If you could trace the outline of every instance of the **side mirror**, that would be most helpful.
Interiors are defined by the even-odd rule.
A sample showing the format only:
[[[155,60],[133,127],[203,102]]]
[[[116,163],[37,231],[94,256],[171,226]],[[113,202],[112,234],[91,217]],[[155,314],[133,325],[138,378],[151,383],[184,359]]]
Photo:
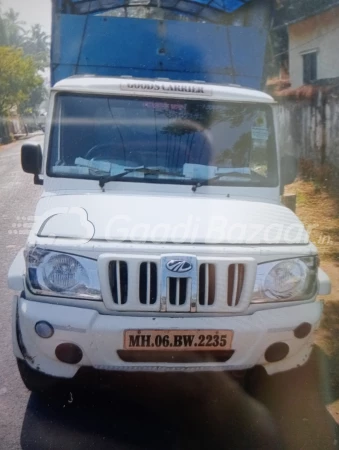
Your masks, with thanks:
[[[43,184],[39,177],[42,167],[42,150],[40,145],[35,143],[27,143],[22,146],[21,151],[21,162],[22,168],[24,172],[34,174],[34,184]]]
[[[283,192],[284,186],[290,184],[294,182],[298,174],[298,162],[296,157],[292,155],[286,155],[281,158],[281,189],[283,194]]]

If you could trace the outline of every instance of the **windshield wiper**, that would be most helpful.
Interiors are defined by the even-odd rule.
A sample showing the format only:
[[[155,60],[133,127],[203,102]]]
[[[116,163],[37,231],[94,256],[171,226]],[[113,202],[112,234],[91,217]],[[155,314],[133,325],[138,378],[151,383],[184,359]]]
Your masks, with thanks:
[[[218,174],[211,178],[200,180],[195,182],[192,187],[192,191],[195,192],[200,187],[208,185],[213,182],[218,180],[221,178],[230,176],[233,177],[245,178],[250,179],[252,178],[251,174],[244,173],[240,172],[235,171],[231,172],[223,173]]]
[[[185,176],[181,173],[176,172],[172,172],[160,169],[153,169],[142,166],[138,167],[125,169],[123,172],[113,175],[105,176],[100,178],[99,181],[99,186],[103,189],[106,183],[113,181],[116,181],[124,177],[129,174],[136,172],[139,173],[143,173],[146,175],[166,175],[185,178]]]

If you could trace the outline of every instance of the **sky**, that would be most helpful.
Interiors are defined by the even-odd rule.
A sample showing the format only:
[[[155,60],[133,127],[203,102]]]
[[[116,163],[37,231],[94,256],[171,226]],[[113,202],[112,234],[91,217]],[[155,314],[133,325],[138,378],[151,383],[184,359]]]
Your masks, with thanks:
[[[37,23],[41,24],[46,32],[50,35],[51,21],[51,0],[0,0],[0,3],[2,7],[2,11],[6,11],[7,9],[12,8],[16,11],[20,13],[21,20],[25,22],[30,26]]]

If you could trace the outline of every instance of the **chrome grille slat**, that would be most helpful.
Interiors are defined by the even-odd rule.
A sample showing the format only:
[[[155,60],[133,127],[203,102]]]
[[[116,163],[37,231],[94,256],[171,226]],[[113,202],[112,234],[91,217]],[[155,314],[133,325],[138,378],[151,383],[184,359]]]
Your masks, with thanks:
[[[215,275],[215,264],[201,264],[199,270],[199,304],[205,307],[213,305],[215,301],[216,291],[217,289]]]
[[[120,306],[122,304],[121,299],[121,287],[120,270],[120,261],[117,261],[116,264],[115,269],[116,267],[116,273],[117,291],[117,302]]]
[[[237,307],[241,298],[242,293],[244,285],[244,278],[245,268],[244,264],[238,263],[236,264],[229,264],[227,272],[227,303],[229,307],[233,308]]]
[[[232,298],[232,307],[236,306],[237,294],[238,288],[237,290],[238,282],[238,264],[235,264],[234,267],[233,287]]]
[[[114,304],[118,306],[125,305],[127,303],[128,293],[128,267],[126,262],[122,261],[111,261],[109,264],[109,282],[112,296]]]
[[[146,302],[149,306],[151,303],[151,291],[150,287],[151,283],[151,264],[148,262],[147,261],[146,268],[146,278],[147,282],[146,291]]]
[[[177,307],[180,303],[180,278],[177,278],[176,281],[176,289],[175,304]]]
[[[204,305],[208,305],[209,301],[209,265],[207,264],[205,264],[205,284],[204,301]]]
[[[158,293],[157,284],[157,267],[155,263],[147,261],[149,262],[143,262],[138,266],[139,272],[138,286],[139,290],[139,302],[143,305],[150,307],[156,303],[157,299],[157,291]]]

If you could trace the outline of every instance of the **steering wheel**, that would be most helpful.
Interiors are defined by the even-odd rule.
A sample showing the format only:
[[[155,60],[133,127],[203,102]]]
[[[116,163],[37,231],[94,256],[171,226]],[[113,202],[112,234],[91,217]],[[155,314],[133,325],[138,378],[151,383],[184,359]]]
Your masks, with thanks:
[[[123,151],[120,150],[118,156],[114,150],[114,145],[111,143],[105,143],[103,144],[98,144],[90,148],[85,155],[84,158],[89,160],[92,159],[100,159],[108,161],[114,160],[121,162],[122,160],[124,165],[136,166],[141,165],[140,155],[136,153],[132,153],[131,151],[126,152],[126,156]],[[131,159],[127,159],[128,156]]]

